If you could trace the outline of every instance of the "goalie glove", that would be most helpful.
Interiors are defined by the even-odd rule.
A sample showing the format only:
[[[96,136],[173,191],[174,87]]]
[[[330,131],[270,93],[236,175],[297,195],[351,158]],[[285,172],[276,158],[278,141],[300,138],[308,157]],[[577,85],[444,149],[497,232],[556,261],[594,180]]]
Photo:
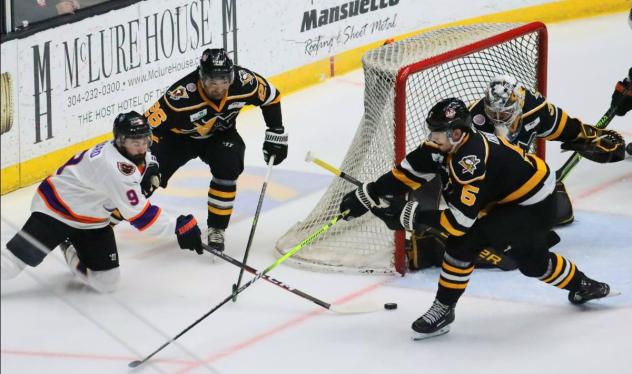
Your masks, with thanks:
[[[604,129],[598,129],[590,125],[582,124],[580,134],[573,141],[569,141],[562,143],[561,148],[564,150],[576,151],[582,156],[593,161],[600,163],[607,163],[620,161],[624,159],[625,155],[625,142],[621,135],[615,131]]]
[[[159,165],[155,157],[152,155],[152,159],[147,166],[144,174],[140,184],[143,195],[148,199],[159,186],[160,186],[161,178],[159,171]]]
[[[368,210],[378,206],[382,206],[383,203],[380,201],[379,196],[372,191],[372,183],[365,183],[353,191],[351,191],[344,196],[339,208],[341,213],[348,211],[350,212],[343,218],[346,220],[351,220],[365,214]]]
[[[400,230],[413,231],[415,224],[415,218],[419,204],[417,201],[408,201],[401,198],[389,199],[390,204],[386,207],[374,207],[371,209],[372,213],[382,220],[391,230]]]

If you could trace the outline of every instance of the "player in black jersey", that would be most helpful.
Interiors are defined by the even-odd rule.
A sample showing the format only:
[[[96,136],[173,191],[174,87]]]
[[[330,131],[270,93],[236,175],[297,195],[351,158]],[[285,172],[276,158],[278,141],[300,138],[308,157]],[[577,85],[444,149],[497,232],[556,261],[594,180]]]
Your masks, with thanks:
[[[625,142],[619,133],[611,130],[599,129],[567,114],[564,110],[550,103],[538,92],[527,88],[512,76],[502,75],[492,79],[489,83],[484,97],[472,104],[470,108],[476,129],[507,138],[511,143],[517,145],[529,153],[537,138],[562,142],[562,149],[576,150],[585,158],[601,163],[621,161],[624,157]],[[572,205],[562,182],[558,181],[556,185],[557,225],[571,223],[574,219]]]
[[[274,165],[281,163],[287,156],[288,136],[283,126],[279,92],[268,80],[256,73],[243,67],[234,65],[224,49],[206,49],[201,56],[199,68],[173,84],[161,98],[146,111],[145,115],[152,127],[155,137],[152,149],[159,162],[159,178],[145,188],[148,196],[159,186],[164,188],[173,174],[188,161],[197,157],[209,165],[212,176],[208,193],[208,244],[218,250],[224,250],[224,233],[230,219],[236,194],[236,182],[244,167],[245,144],[236,129],[236,119],[244,105],[260,106],[267,127],[263,149],[265,163],[274,155]]]
[[[392,229],[421,230],[428,227],[448,234],[436,298],[431,308],[411,325],[418,339],[446,333],[454,319],[454,308],[467,285],[474,268],[473,261],[484,248],[491,247],[501,249],[517,261],[519,270],[525,275],[569,291],[569,300],[576,304],[607,296],[610,290],[608,285],[588,278],[568,259],[548,250],[561,240],[552,229],[555,222],[553,192],[555,185],[554,174],[543,160],[496,135],[478,131],[471,125],[471,113],[461,100],[450,98],[437,103],[431,110],[426,120],[430,133],[429,139],[406,156],[404,160],[389,172],[345,195],[340,206],[341,211],[349,210],[348,218],[358,217],[370,210],[379,217]],[[441,179],[447,208],[443,210],[420,210],[418,202],[405,200],[398,196],[420,187],[437,175]]]
[[[632,109],[632,90],[628,90],[625,96],[623,94],[626,88],[630,87],[632,78],[632,68],[630,68],[627,77],[617,83],[611,99],[611,106],[618,102],[619,100],[621,101],[616,110],[615,114],[619,116],[623,116]],[[631,22],[631,28],[632,26],[632,20]],[[632,9],[631,14],[632,16]]]

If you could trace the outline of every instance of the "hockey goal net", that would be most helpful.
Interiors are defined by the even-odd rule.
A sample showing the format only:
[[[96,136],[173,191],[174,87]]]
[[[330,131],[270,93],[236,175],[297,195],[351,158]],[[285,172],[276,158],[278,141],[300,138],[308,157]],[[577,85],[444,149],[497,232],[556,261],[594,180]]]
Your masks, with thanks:
[[[362,181],[371,181],[388,171],[427,137],[425,118],[429,110],[437,101],[449,97],[458,97],[467,103],[472,103],[483,96],[486,85],[493,76],[500,74],[511,74],[527,86],[546,94],[546,65],[547,35],[545,24],[537,22],[526,24],[479,24],[435,30],[377,48],[366,53],[362,60],[365,78],[364,113],[351,145],[340,167],[346,173]],[[351,221],[339,223],[311,244],[290,258],[288,263],[315,270],[345,272],[378,273],[406,272],[405,233],[391,231],[378,219],[370,213]],[[343,195],[356,187],[336,177],[316,206],[305,219],[297,223],[277,241],[276,250],[281,256],[336,215]],[[543,157],[543,149],[538,151]]]

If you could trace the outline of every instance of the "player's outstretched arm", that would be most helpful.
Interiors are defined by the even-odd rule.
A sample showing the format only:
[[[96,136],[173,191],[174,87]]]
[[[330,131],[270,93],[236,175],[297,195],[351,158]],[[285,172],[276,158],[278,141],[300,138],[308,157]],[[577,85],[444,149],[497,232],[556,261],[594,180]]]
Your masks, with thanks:
[[[632,69],[631,67],[628,73],[628,77],[620,81],[616,84],[615,89],[612,95],[611,103],[611,107],[616,107],[615,114],[619,116],[623,116],[632,109]]]

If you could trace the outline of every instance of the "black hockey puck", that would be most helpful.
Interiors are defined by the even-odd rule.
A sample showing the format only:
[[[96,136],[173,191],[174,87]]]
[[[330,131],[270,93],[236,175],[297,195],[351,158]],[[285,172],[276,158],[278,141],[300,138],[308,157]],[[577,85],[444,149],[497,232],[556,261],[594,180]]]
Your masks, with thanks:
[[[631,142],[626,146],[626,150],[629,155],[632,155],[632,142]]]
[[[396,307],[398,307],[396,303],[385,303],[384,306],[384,308],[388,310],[393,310],[398,308]]]

